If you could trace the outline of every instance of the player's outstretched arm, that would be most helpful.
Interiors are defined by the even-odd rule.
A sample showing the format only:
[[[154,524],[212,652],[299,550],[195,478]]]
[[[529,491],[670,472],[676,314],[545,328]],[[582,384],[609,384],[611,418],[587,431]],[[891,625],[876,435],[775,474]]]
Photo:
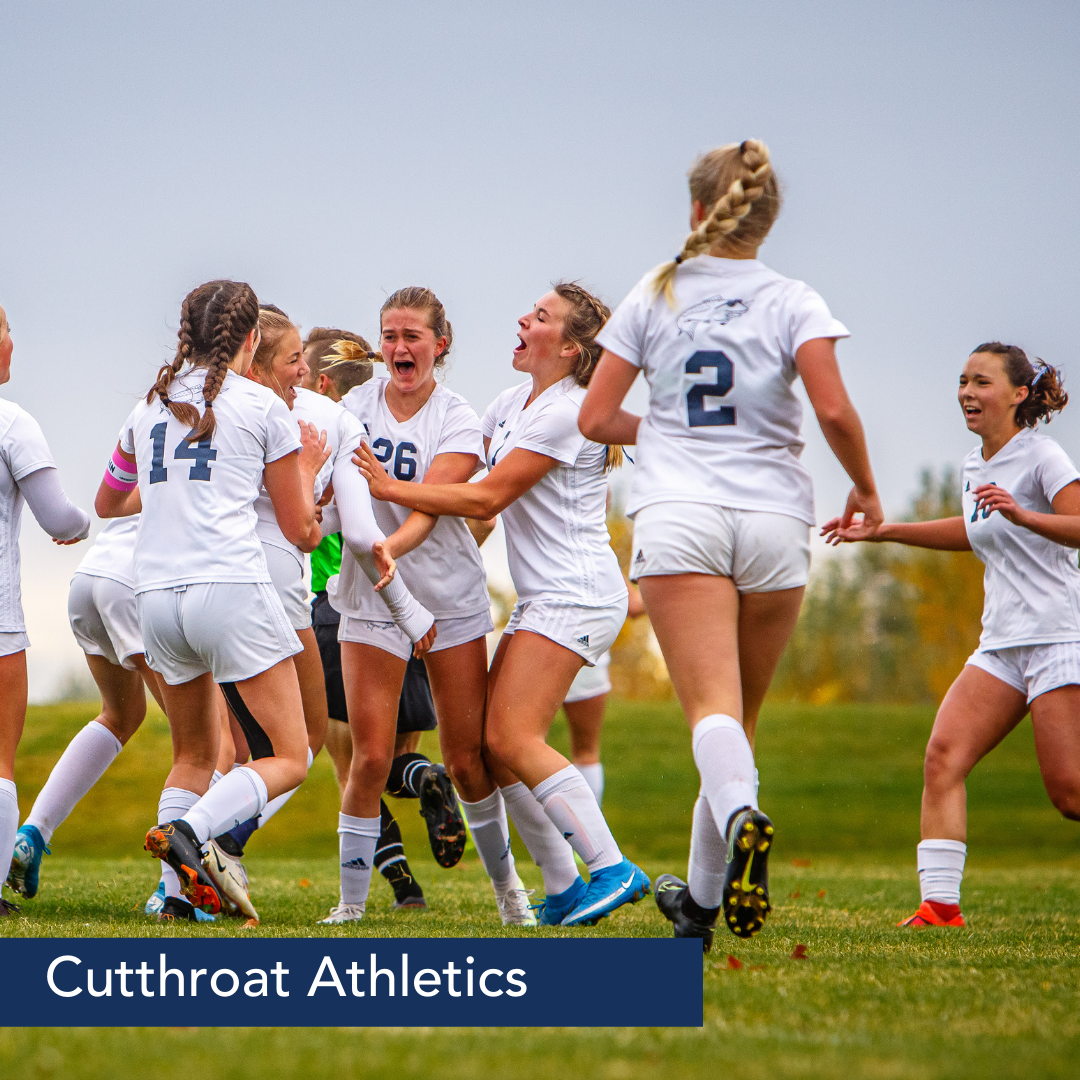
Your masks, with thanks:
[[[480,464],[478,456],[474,454],[452,452],[435,455],[421,483],[436,485],[447,485],[467,482],[477,471]],[[437,523],[439,517],[414,510],[406,520],[386,541],[386,548],[395,559],[413,550],[426,540]]]
[[[56,467],[46,467],[29,474],[18,481],[19,488],[39,525],[59,544],[71,544],[86,538],[90,525],[90,516],[71,502],[64,491]]]
[[[939,550],[971,550],[962,516],[919,522],[884,523],[872,528],[859,521],[845,528],[840,517],[833,518],[822,527],[820,534],[832,545],[862,541],[878,542],[889,541],[911,546]]]
[[[100,518],[105,519],[130,516],[141,512],[141,499],[138,487],[137,467],[135,457],[122,450],[118,441],[95,498],[95,512]]]
[[[604,350],[589,383],[589,387],[579,413],[578,422],[579,429],[584,436],[593,441],[610,445],[636,445],[637,431],[642,418],[623,409],[622,404],[640,369],[617,355]]]
[[[1006,490],[992,484],[983,485],[975,489],[976,506],[979,511],[997,511],[1013,524],[1030,530],[1054,542],[1073,548],[1080,548],[1080,481],[1073,481],[1060,490],[1052,500],[1053,514],[1040,513],[1020,507]]]

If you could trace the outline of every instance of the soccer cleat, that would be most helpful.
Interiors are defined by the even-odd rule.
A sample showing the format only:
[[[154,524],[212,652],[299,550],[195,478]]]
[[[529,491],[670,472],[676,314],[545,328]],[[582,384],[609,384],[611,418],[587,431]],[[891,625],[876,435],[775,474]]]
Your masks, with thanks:
[[[364,916],[366,903],[352,904],[339,903],[330,913],[327,917],[318,921],[319,925],[334,925],[361,920]]]
[[[38,891],[40,863],[44,854],[51,853],[37,828],[31,825],[22,825],[17,833],[10,869],[6,883],[13,891],[28,898],[33,898]]]
[[[504,885],[496,885],[493,881],[493,886],[498,908],[503,925],[508,925],[531,928],[538,925],[537,918],[529,904],[528,898],[531,894],[524,886],[515,870],[512,878]]]
[[[579,876],[569,888],[560,893],[547,895],[543,901],[534,907],[539,925],[546,926],[560,925],[564,919],[577,904],[587,887],[585,881]]]
[[[160,918],[166,902],[166,898],[164,881],[159,881],[158,887],[147,901],[144,908],[145,914],[157,916]],[[194,908],[196,922],[216,922],[216,916]]]
[[[624,857],[620,863],[595,872],[578,902],[562,922],[562,926],[591,926],[624,904],[638,902],[651,891],[650,880],[641,869]]]
[[[420,893],[407,893],[396,899],[392,907],[393,910],[410,910],[408,909],[422,910],[427,908],[426,900],[421,891]]]
[[[420,814],[426,819],[431,848],[437,863],[444,868],[452,868],[461,860],[465,849],[466,831],[456,793],[443,765],[433,762],[426,767],[419,785]]]
[[[259,922],[259,916],[250,899],[247,873],[240,859],[228,854],[213,840],[209,840],[207,853],[202,860],[202,864],[216,888],[229,914],[241,915]]]
[[[899,928],[951,927],[962,928],[966,926],[965,921],[958,905],[948,905],[924,900],[914,914],[896,924]]]
[[[178,897],[165,897],[162,907],[157,917],[159,922],[186,921],[196,922],[200,913],[191,903]]]
[[[0,897],[0,918],[16,914],[20,912],[19,906]]]
[[[731,932],[740,938],[750,938],[760,931],[771,908],[768,889],[768,854],[772,846],[775,830],[769,818],[758,810],[748,808],[738,813],[731,825],[728,853],[728,862],[723,891],[723,918]]]
[[[182,893],[196,907],[210,914],[218,914],[222,909],[221,897],[213,883],[202,867],[202,856],[196,839],[188,823],[180,819],[169,823],[155,826],[147,832],[144,846],[151,854],[167,862],[177,872]]]
[[[655,900],[660,911],[673,925],[675,938],[700,938],[703,942],[703,952],[709,952],[713,941],[716,915],[709,921],[694,918],[684,910],[684,902],[689,896],[689,889],[687,883],[671,874],[664,874],[657,878],[655,885]]]

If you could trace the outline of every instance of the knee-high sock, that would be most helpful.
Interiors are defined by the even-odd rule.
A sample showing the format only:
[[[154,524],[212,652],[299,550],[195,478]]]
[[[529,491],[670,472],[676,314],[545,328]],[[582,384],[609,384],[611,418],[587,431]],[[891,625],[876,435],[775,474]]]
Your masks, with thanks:
[[[298,786],[268,801],[262,811],[258,814],[256,828],[262,828],[291,798],[299,788]],[[307,766],[310,771],[314,757],[309,746],[307,754]]]
[[[10,869],[19,821],[19,811],[15,781],[0,778],[0,870],[5,880]]]
[[[618,864],[623,857],[591,790],[577,768],[571,764],[540,783],[532,791],[548,816],[582,860],[591,873]]]
[[[36,826],[46,844],[50,842],[53,833],[107,769],[122,748],[120,741],[101,723],[95,720],[90,722],[74,736],[55,765],[29,813],[25,824]]]
[[[340,813],[338,830],[341,871],[340,896],[341,904],[366,905],[374,862],[375,850],[380,833],[380,818],[361,818]]]
[[[512,878],[516,871],[514,859],[510,846],[509,829],[504,801],[500,789],[496,788],[492,795],[471,804],[459,798],[461,809],[468,824],[479,856],[494,885],[499,886],[506,885]]]
[[[419,798],[419,783],[424,771],[432,762],[424,754],[409,752],[394,757],[385,790],[393,796],[399,798]]]
[[[199,801],[200,795],[186,789],[168,787],[163,790],[159,800],[157,821],[160,825],[185,817],[186,813]],[[178,876],[165,860],[161,860],[161,879],[164,883],[166,896],[182,897]]]
[[[732,717],[720,714],[704,717],[694,728],[692,739],[693,753],[701,779],[701,790],[707,800],[721,837],[726,839],[728,820],[734,812],[744,807],[757,807],[757,775],[752,751],[741,724]]]
[[[602,762],[588,764],[577,764],[576,766],[593,793],[598,805],[602,806],[602,800],[604,788],[604,770]]]
[[[921,900],[959,905],[961,885],[966,859],[966,843],[943,839],[932,839],[920,842],[917,849],[918,869],[920,882]]]
[[[524,783],[520,782],[501,788],[506,810],[534,861],[543,873],[545,892],[553,897],[572,886],[579,876],[572,849],[548,816],[536,798]]]
[[[192,828],[200,844],[205,844],[210,838],[228,830],[260,813],[268,801],[267,787],[260,775],[251,768],[243,767],[233,770],[210,789],[183,817]]]
[[[727,843],[721,835],[705,796],[700,794],[694,806],[688,872],[688,880],[690,895],[699,906],[706,909],[718,908],[721,904],[727,861]]]

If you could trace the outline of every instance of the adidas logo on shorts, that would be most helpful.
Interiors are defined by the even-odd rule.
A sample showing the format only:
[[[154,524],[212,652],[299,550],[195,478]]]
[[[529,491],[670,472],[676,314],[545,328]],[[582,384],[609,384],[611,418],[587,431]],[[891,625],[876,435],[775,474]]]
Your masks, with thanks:
[[[589,634],[584,635],[576,639],[578,644],[587,647],[589,643]]]
[[[642,550],[639,549],[634,560],[634,564],[635,566],[642,563],[646,561]]]

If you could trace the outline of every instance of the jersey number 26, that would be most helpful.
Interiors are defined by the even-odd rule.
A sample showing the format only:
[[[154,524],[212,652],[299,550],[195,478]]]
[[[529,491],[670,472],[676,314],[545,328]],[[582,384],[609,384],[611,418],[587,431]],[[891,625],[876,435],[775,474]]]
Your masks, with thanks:
[[[715,369],[715,381],[711,383],[697,383],[690,387],[686,395],[688,426],[692,428],[707,426],[731,426],[736,424],[736,410],[734,406],[721,406],[715,409],[706,408],[705,397],[722,398],[730,392],[734,384],[734,368],[729,358],[722,351],[699,351],[685,361],[686,374],[700,374],[703,368]]]

